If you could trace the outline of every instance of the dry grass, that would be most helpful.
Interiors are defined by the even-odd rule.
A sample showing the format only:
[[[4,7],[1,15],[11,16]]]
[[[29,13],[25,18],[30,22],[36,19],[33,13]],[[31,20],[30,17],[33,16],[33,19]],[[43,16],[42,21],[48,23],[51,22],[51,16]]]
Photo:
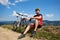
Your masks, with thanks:
[[[60,26],[43,26],[41,30],[37,30],[36,35],[32,38],[35,38],[47,40],[60,40]],[[5,28],[12,29],[12,25],[4,25],[1,27]],[[20,29],[17,29],[18,32],[20,32]]]
[[[38,39],[44,38],[48,40],[60,40],[60,26],[45,26],[47,27],[43,27],[42,30],[38,30],[35,36],[33,37],[36,38],[40,38]]]

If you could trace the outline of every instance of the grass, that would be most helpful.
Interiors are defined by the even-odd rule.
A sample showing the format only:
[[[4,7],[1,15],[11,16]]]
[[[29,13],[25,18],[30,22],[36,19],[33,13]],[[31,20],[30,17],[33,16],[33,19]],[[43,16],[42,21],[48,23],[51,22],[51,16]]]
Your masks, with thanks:
[[[58,27],[50,26],[49,27],[45,27],[41,30],[37,31],[35,36],[34,37],[34,38],[38,38],[39,39],[44,38],[48,40],[60,40],[60,31],[59,33],[60,29],[60,25],[59,27],[57,26]]]
[[[11,30],[13,28],[12,25],[3,25],[0,27],[6,28]]]
[[[43,26],[41,30],[37,30],[36,34],[33,38],[43,39],[46,40],[44,39],[51,40],[60,40],[60,26]],[[12,25],[2,25],[3,28],[7,28],[11,30],[13,29]],[[19,31],[24,30],[23,26],[22,29],[19,29],[19,28],[15,31],[17,32],[21,32]]]
[[[42,37],[49,40],[60,40],[60,35],[57,34],[55,35],[52,33],[44,31],[46,32],[42,32],[40,31],[39,33],[38,31],[34,37],[35,38],[41,39],[41,37]]]

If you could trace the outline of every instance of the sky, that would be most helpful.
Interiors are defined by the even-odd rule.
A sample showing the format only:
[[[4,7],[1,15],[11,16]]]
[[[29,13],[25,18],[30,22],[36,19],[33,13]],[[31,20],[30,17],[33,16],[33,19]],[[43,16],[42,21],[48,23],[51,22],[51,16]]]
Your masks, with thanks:
[[[43,16],[43,20],[57,21],[60,21],[60,0],[0,0],[0,21],[12,21],[16,20],[16,14],[13,13],[16,12],[23,14],[28,14],[26,15],[31,16],[35,15],[35,9],[38,8],[40,9],[40,12]]]

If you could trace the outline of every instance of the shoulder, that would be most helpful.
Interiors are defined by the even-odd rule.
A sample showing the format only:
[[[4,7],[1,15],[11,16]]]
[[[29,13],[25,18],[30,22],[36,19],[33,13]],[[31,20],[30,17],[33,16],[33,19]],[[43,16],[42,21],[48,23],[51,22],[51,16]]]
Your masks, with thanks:
[[[38,15],[42,16],[44,15],[40,14]]]
[[[39,15],[34,15],[34,17],[38,16],[42,16],[42,14],[37,14]]]
[[[42,14],[38,14],[37,16],[42,16]]]

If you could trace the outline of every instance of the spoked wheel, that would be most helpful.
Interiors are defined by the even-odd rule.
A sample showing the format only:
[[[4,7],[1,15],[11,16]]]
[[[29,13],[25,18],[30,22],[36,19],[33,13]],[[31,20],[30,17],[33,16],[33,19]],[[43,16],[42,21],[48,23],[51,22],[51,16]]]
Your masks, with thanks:
[[[18,27],[18,22],[15,21],[13,24],[13,30],[16,31]]]
[[[26,19],[24,18],[22,19],[21,20],[21,21],[19,25],[19,29],[20,33],[23,33],[25,29],[26,25],[25,25],[26,23]]]

